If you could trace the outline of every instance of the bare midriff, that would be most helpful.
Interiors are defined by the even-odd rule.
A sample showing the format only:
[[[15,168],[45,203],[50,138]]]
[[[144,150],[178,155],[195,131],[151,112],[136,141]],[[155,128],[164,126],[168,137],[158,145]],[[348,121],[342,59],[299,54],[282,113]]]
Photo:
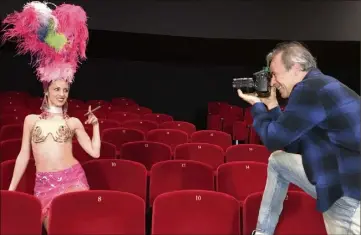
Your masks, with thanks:
[[[32,150],[36,166],[37,172],[51,172],[60,171],[69,168],[79,162],[74,158],[72,151],[72,140],[74,135],[74,131],[70,130],[65,120],[54,119],[56,120],[38,120],[35,124],[32,130],[31,136],[32,136],[31,140]]]

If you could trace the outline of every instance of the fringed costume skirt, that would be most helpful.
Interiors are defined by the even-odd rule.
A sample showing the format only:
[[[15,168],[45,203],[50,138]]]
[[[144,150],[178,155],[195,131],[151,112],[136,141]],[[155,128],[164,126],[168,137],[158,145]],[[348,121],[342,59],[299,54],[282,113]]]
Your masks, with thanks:
[[[36,172],[34,194],[40,201],[42,205],[42,218],[47,217],[49,209],[51,205],[52,200],[57,196],[69,192],[78,191],[89,190],[89,186],[86,177],[85,173],[80,163],[78,163],[69,168],[60,171],[52,172]]]

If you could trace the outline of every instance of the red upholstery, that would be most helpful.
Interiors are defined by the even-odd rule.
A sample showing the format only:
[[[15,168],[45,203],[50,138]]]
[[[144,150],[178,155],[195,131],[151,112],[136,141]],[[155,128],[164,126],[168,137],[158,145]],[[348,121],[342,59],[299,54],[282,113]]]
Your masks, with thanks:
[[[185,132],[180,130],[172,129],[154,129],[156,130],[152,130],[147,133],[147,140],[157,142],[163,143],[169,145],[173,152],[177,145],[183,144],[188,142],[188,134]]]
[[[214,183],[213,172],[211,167],[203,163],[189,160],[171,160],[157,163],[151,168],[150,177],[150,206],[156,197],[161,194],[167,192],[178,190],[192,189],[209,190],[214,190]]]
[[[4,162],[3,161],[16,159],[20,151],[22,143],[22,140],[20,139],[8,139],[10,140],[5,140],[0,142],[0,162]]]
[[[102,119],[98,118],[99,125],[100,131],[101,134],[103,130],[111,128],[115,128],[120,127],[120,123],[114,120],[104,119]]]
[[[121,124],[122,127],[126,128],[139,130],[144,132],[145,134],[151,130],[159,128],[158,127],[158,123],[154,122],[155,121],[143,120],[128,120],[130,121],[126,121]]]
[[[140,141],[145,140],[145,136],[144,133],[138,130],[129,129],[120,127],[118,128],[113,128],[107,129],[102,132],[101,137],[102,141],[108,142],[115,145],[118,151],[119,150],[120,150],[122,145],[127,142]]]
[[[209,191],[197,190],[187,190],[185,191],[180,191],[164,193],[158,197],[154,202],[152,224],[152,234],[157,235],[170,235],[168,234],[189,235],[199,234],[206,235],[220,235],[240,235],[240,207],[236,199],[228,195],[222,193]]]
[[[224,132],[212,130],[202,130],[200,131],[194,132],[191,137],[191,142],[196,143],[208,143],[217,145],[223,148],[225,152],[227,148],[232,145],[232,138],[230,134]]]
[[[247,125],[252,126],[253,120],[253,118],[251,114],[250,107],[249,107],[245,109],[244,114],[244,121],[245,121]]]
[[[83,116],[88,112],[88,108],[81,108],[83,109],[78,108],[76,109],[69,110],[69,114],[70,116],[78,118],[80,121],[85,122],[86,119],[87,121],[88,116]],[[102,109],[95,111],[94,114],[98,119],[106,119],[107,113]],[[93,110],[96,107],[92,107]]]
[[[188,122],[180,121],[170,121],[162,123],[159,126],[159,128],[166,129],[175,129],[180,130],[186,132],[190,137],[192,133],[196,131],[196,128],[194,124]]]
[[[116,157],[116,146],[113,144],[102,141],[101,144],[100,157],[97,159],[115,159]],[[72,150],[73,148],[73,154],[76,159],[80,162],[84,162],[96,159],[92,157],[80,146],[79,142],[75,141],[73,141]]]
[[[0,129],[2,125],[17,124],[23,124],[24,120],[26,116],[26,114],[7,114],[1,113],[0,120]]]
[[[207,117],[207,129],[210,130],[221,130],[222,128],[222,124],[221,115],[219,114],[208,114]]]
[[[25,107],[25,100],[21,99],[0,99],[0,109],[1,111],[3,107]]]
[[[316,210],[316,201],[304,192],[289,192],[283,205],[283,209],[276,229],[275,234],[283,235],[296,234],[303,235],[307,234],[312,235],[317,234],[321,235],[326,233],[323,217],[321,213]],[[243,234],[251,234],[252,230],[254,230],[256,226],[260,205],[262,198],[262,193],[254,193],[246,199],[243,205]]]
[[[155,113],[148,113],[150,114],[145,114],[143,117],[143,119],[157,122],[158,124],[162,124],[161,123],[169,121],[173,121],[173,117],[169,115],[165,114]]]
[[[32,195],[34,193],[35,179],[36,170],[35,163],[34,159],[29,159],[29,162],[23,176],[22,177],[20,181],[16,190],[17,191],[27,193]],[[4,162],[3,161],[0,165],[1,169],[0,175],[1,173],[1,189],[6,190],[9,188],[13,174],[14,169],[15,165],[15,160],[9,160]]]
[[[145,201],[146,200],[147,184],[147,170],[142,164],[130,161],[125,160],[113,159],[102,159],[104,160],[99,160],[87,162],[82,165],[84,170],[91,190],[113,190],[132,193],[140,197]]]
[[[109,119],[114,120],[120,123],[122,123],[129,120],[138,120],[140,119],[140,115],[134,113],[128,112],[111,112],[107,114],[108,118]]]
[[[152,113],[152,110],[148,108],[144,107],[136,106],[134,105],[129,107],[129,112],[135,113],[141,116],[143,116],[147,114]]]
[[[138,141],[134,142],[130,142],[123,144],[121,150],[122,154],[120,158],[140,163],[145,166],[147,170],[150,170],[153,165],[158,162],[169,160],[171,160],[172,156],[172,151],[170,147],[166,144],[148,141]]]
[[[249,129],[244,121],[235,121],[233,124],[233,139],[236,140],[242,141],[246,143],[247,141],[248,143],[249,135]]]
[[[262,145],[252,144],[238,144],[240,145],[235,145],[228,148],[226,152],[226,162],[239,161],[251,161],[260,162],[268,164],[268,159],[271,153],[266,147]]]
[[[251,162],[232,162],[230,163],[226,163],[220,166],[217,171],[217,177],[216,181],[217,187],[217,191],[223,192],[228,194],[234,197],[242,203],[246,198],[249,195],[256,192],[263,192],[266,184],[267,176],[267,164],[263,163]]]
[[[135,195],[124,192],[95,190],[93,191],[87,191],[73,192],[61,195],[55,198],[49,211],[49,224],[48,235],[59,234],[124,234],[138,235],[145,234],[145,203],[143,199]]]
[[[42,235],[41,207],[41,203],[34,196],[23,193],[11,191],[5,191],[1,190],[1,208],[0,206],[1,211],[0,222],[1,220],[0,230],[0,234],[13,235],[35,234]]]
[[[177,146],[174,153],[174,158],[180,160],[192,160],[202,162],[209,165],[214,169],[212,170],[216,170],[218,166],[224,163],[224,156],[225,154],[223,150],[220,146],[215,145],[206,143],[186,143]]]
[[[260,138],[253,127],[250,128],[249,137],[249,143],[252,144],[260,144],[262,143]]]
[[[23,131],[23,124],[13,124],[9,125],[5,125],[1,127],[0,132],[0,141],[6,140],[9,139],[22,139]]]

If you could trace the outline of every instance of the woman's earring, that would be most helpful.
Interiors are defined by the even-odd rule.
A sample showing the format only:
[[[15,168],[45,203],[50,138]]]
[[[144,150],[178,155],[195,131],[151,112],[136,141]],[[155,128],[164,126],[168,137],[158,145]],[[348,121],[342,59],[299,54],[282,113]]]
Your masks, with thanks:
[[[47,93],[45,93],[44,96],[40,109],[43,111],[47,109],[48,109],[49,105],[48,104]]]
[[[63,113],[66,114],[67,114],[68,108],[68,101],[66,101],[63,107]]]

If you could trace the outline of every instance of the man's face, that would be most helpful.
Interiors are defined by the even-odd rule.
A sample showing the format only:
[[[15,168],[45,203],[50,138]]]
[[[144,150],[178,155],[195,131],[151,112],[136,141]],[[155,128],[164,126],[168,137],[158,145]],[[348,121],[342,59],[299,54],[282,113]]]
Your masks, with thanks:
[[[272,74],[271,82],[271,86],[273,86],[277,88],[282,98],[288,98],[290,95],[293,88],[296,84],[296,75],[295,71],[296,69],[294,65],[290,70],[286,69],[283,62],[282,61],[282,52],[281,52],[277,54],[276,54],[271,62],[270,66],[271,76]]]

